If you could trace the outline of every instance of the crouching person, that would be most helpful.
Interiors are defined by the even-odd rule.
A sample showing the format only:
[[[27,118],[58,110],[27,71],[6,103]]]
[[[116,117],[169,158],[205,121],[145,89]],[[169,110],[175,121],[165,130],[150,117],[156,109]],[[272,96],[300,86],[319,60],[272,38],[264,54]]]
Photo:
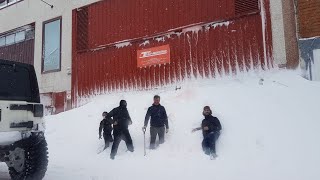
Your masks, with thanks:
[[[217,156],[216,151],[216,140],[219,138],[221,129],[222,129],[219,119],[216,117],[212,116],[212,112],[209,106],[205,106],[203,110],[203,114],[205,118],[204,118],[202,122],[201,127],[196,128],[192,130],[192,132],[199,131],[197,130],[202,130],[203,136],[202,146],[204,153],[213,157],[214,158],[218,157]]]
[[[112,118],[106,116],[109,114],[107,112],[103,112],[102,117],[103,115],[103,119],[100,123],[99,130],[99,139],[103,139],[101,137],[101,133],[103,129],[103,137],[105,142],[105,146],[104,149],[108,148],[110,144],[110,142],[113,142],[112,134],[111,133],[113,129],[112,126],[113,122],[114,123]]]

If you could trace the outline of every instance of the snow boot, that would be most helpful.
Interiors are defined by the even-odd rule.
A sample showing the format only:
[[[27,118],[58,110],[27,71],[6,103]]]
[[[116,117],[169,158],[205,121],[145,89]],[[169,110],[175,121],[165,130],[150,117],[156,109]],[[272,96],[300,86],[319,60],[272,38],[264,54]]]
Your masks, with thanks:
[[[210,155],[210,159],[213,160],[217,158],[218,157],[216,153],[215,152],[211,152]]]
[[[107,149],[109,146],[110,145],[105,145],[103,150]]]

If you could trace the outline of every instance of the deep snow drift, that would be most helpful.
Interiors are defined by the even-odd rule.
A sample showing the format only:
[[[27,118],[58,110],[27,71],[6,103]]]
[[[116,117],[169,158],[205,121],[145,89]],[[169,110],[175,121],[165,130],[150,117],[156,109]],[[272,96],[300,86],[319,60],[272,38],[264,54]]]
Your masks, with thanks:
[[[47,125],[46,135],[49,146],[50,160],[46,180],[109,180],[120,179],[140,180],[149,179],[156,180],[165,179],[169,180],[176,179],[186,180],[190,179],[245,180],[318,180],[320,176],[319,168],[320,164],[320,105],[320,83],[307,81],[299,76],[298,72],[274,71],[257,75],[253,74],[240,75],[232,78],[224,78],[213,80],[203,80],[181,85],[181,90],[175,90],[175,87],[149,92],[140,92],[120,93],[96,97],[91,103],[81,107],[58,115],[46,117]],[[128,109],[134,124],[129,127],[135,148],[135,153],[126,152],[125,142],[121,142],[115,161],[109,159],[110,148],[98,155],[97,151],[103,144],[103,140],[98,140],[98,129],[102,111],[109,111],[118,104],[121,99],[126,99],[128,103]],[[166,143],[155,150],[147,150],[147,156],[143,157],[143,135],[141,130],[147,108],[152,104],[152,96],[158,93],[161,97],[161,104],[165,106],[169,117],[170,132],[166,136]],[[206,105],[211,106],[215,115],[220,119],[223,129],[217,147],[218,159],[212,160],[201,152],[202,132],[191,133],[191,129],[200,125],[202,118],[202,108]],[[0,179],[8,179],[7,167],[3,162],[0,166]],[[259,84],[260,78],[264,78],[263,86]],[[147,133],[147,147],[149,143],[149,133]]]

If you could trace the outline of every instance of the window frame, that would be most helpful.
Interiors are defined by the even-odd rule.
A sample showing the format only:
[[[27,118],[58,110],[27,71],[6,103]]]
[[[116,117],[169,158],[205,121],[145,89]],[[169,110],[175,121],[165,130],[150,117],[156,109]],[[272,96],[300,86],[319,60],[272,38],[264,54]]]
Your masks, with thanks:
[[[61,54],[62,48],[62,16],[60,16],[58,17],[44,21],[42,24],[42,43],[41,66],[41,73],[44,74],[55,72],[59,72],[61,71],[62,53]],[[45,35],[45,25],[52,22],[56,21],[59,20],[60,20],[60,44],[59,61],[59,68],[54,70],[52,70],[44,71],[44,51]]]
[[[17,44],[21,42],[26,41],[26,30],[22,30],[22,31],[19,31],[15,33],[15,44]],[[24,34],[24,38],[23,39],[18,41],[17,38],[17,34],[22,33],[23,31]]]
[[[0,10],[4,9],[16,4],[21,2],[25,0],[15,0],[17,1],[8,5],[8,2],[7,3],[7,5],[6,5],[2,7],[0,7]],[[7,1],[7,0],[6,0],[6,1]]]
[[[14,44],[16,44],[15,41],[15,39],[16,33],[11,33],[13,34],[9,34],[5,36],[5,46],[10,46]],[[7,41],[8,37],[11,37],[9,36],[13,36],[13,42],[9,43],[7,42],[8,40]]]

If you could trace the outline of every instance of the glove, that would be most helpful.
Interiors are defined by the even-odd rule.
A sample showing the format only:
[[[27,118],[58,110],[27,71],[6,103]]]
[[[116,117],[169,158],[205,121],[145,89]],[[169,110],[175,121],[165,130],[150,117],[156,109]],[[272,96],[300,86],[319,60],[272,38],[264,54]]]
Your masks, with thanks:
[[[130,119],[128,125],[132,125],[132,121]]]
[[[99,139],[102,139],[101,135],[99,135]]]
[[[113,125],[117,125],[118,123],[116,120],[113,124]]]
[[[192,129],[192,133],[196,132],[197,131],[202,129],[203,128],[200,127]]]
[[[169,131],[169,128],[166,128],[166,133],[170,132]]]
[[[146,126],[143,126],[142,129],[143,132],[147,131],[146,130]]]

